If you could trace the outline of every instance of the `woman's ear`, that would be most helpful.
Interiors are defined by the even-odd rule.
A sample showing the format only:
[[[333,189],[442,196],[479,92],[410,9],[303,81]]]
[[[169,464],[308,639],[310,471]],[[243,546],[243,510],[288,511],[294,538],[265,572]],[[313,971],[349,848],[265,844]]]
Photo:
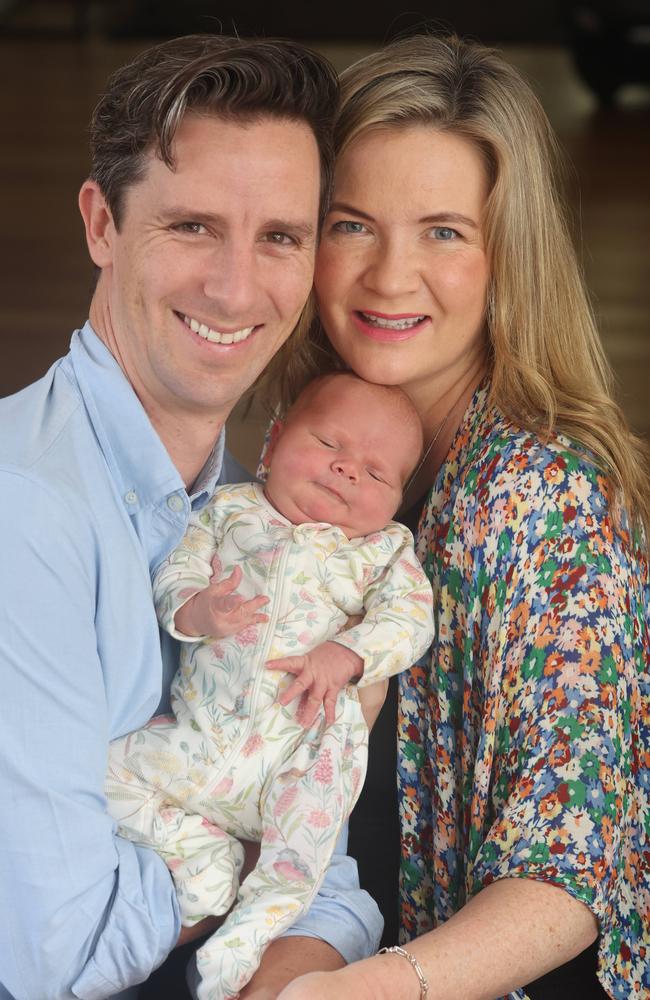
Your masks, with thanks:
[[[79,195],[79,207],[84,223],[88,248],[92,260],[100,269],[112,264],[113,252],[113,240],[116,231],[112,215],[105,198],[96,182],[88,179],[81,187]]]

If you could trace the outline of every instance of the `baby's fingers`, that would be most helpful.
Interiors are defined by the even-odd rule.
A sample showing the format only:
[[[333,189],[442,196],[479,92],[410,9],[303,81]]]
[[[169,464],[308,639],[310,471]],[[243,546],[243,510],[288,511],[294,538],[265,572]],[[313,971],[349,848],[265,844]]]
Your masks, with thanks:
[[[278,699],[279,703],[284,706],[288,705],[295,699],[302,696],[306,693],[306,687],[305,683],[299,675],[285,691],[281,693]]]
[[[335,720],[336,714],[336,708],[338,696],[338,690],[330,691],[327,692],[323,702],[325,714],[325,721],[327,726],[331,725]]]
[[[302,656],[287,656],[265,661],[265,665],[267,669],[274,670],[279,670],[290,673],[297,674],[301,673],[304,669],[306,664],[306,657]]]
[[[236,590],[242,578],[242,571],[239,566],[235,566],[231,574],[225,578],[217,580],[213,577],[209,585],[209,589],[213,597],[220,597],[228,595]]]
[[[241,610],[251,617],[255,617],[257,612],[262,608],[269,603],[269,598],[265,596],[257,596],[244,602],[241,606]],[[264,614],[258,617],[262,621],[268,621],[268,615]]]

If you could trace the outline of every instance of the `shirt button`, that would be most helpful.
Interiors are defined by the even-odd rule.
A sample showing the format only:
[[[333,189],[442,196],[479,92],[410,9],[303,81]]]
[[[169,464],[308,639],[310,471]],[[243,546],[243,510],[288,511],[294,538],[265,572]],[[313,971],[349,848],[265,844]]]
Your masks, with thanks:
[[[167,500],[167,505],[169,509],[175,512],[181,512],[184,508],[184,502],[181,496],[177,494],[172,494]]]
[[[132,490],[129,490],[124,497],[125,502],[129,505],[135,505],[138,501],[138,497],[136,492]]]

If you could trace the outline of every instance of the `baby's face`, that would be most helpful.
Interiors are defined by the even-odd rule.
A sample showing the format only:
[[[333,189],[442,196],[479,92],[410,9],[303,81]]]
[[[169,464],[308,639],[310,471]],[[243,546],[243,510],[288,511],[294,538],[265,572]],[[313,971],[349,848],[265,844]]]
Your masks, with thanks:
[[[386,526],[399,507],[405,479],[417,460],[420,443],[411,423],[404,417],[400,408],[392,403],[387,405],[385,397],[379,398],[371,386],[343,378],[335,378],[324,385],[313,399],[276,431],[270,450],[270,467],[265,492],[270,503],[292,523],[325,522],[339,526],[349,538],[367,535]]]

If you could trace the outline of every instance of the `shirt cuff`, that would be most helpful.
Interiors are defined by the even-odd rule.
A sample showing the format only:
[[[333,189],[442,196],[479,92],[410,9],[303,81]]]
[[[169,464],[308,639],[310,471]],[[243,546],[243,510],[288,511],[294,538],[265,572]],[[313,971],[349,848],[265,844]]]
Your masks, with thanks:
[[[360,888],[356,860],[342,853],[334,853],[326,877],[308,912],[287,930],[283,936],[305,936],[321,939],[337,950],[348,964],[371,956],[377,952],[383,930],[383,918],[376,903],[368,893]],[[345,850],[347,839],[347,824],[337,844],[337,851]]]
[[[114,901],[103,928],[95,944],[94,953],[73,985],[71,994],[81,1000],[101,1000],[147,978],[151,971],[161,964],[175,945],[180,931],[180,915],[172,880],[162,860],[151,849],[136,846],[116,836],[115,843],[120,859],[117,875],[118,883]],[[136,875],[141,886],[141,896],[133,889]]]

